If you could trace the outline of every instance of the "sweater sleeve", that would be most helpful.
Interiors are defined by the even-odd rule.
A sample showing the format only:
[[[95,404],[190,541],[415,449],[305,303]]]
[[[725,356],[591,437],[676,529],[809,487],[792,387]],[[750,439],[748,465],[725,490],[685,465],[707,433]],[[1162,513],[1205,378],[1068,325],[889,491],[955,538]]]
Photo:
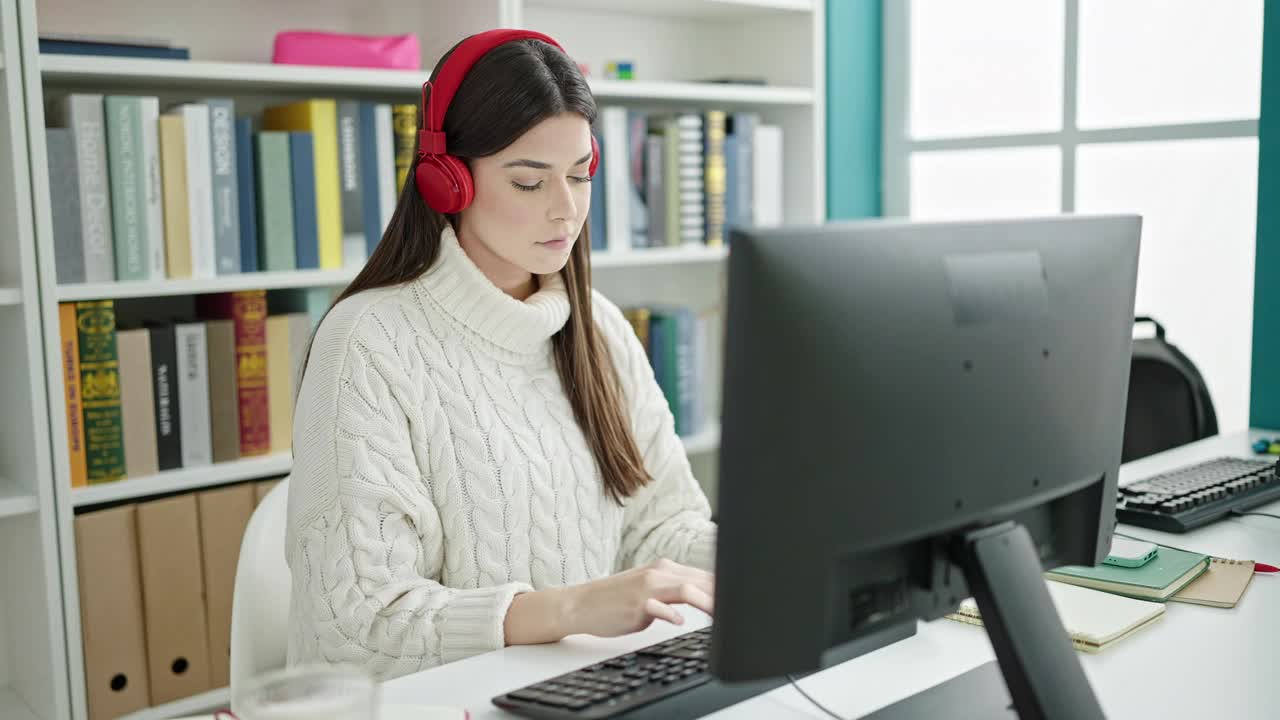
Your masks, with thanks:
[[[651,482],[626,501],[619,555],[620,570],[634,567],[662,558],[708,570],[714,568],[716,527],[712,521],[709,501],[692,472],[683,442],[675,431],[675,422],[666,398],[657,382],[645,351],[629,322],[611,302],[597,294],[597,321],[605,335],[629,405],[633,432]]]
[[[422,392],[406,382],[393,337],[342,340],[341,328],[322,328],[316,338],[295,413],[295,464],[290,483],[287,553],[292,575],[289,662],[350,662],[366,668],[382,680],[504,647],[504,618],[515,593],[533,589],[519,582],[464,590],[440,584],[444,553],[440,512],[431,499],[424,433],[405,412]]]

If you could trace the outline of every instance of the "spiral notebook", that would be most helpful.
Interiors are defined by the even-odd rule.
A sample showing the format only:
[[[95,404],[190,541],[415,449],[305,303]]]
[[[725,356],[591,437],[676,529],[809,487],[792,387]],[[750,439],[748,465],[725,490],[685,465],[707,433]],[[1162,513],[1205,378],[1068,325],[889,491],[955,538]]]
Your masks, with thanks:
[[[1096,653],[1150,625],[1163,616],[1165,609],[1160,603],[1134,599],[1070,584],[1046,580],[1049,593],[1074,647],[1083,652]],[[963,601],[956,613],[948,614],[946,618],[980,626],[982,621],[975,601],[971,598]]]
[[[1249,560],[1239,560],[1213,557],[1210,561],[1209,568],[1199,577],[1175,594],[1170,600],[1226,608],[1232,608],[1238,603],[1253,578],[1256,562]]]

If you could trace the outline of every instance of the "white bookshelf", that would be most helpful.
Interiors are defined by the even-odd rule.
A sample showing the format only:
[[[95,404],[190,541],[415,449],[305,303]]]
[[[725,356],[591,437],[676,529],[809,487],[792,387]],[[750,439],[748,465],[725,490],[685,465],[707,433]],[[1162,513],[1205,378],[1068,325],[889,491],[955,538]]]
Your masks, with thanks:
[[[7,720],[39,720],[30,707],[14,691],[7,690],[0,690],[0,718]]]
[[[21,0],[3,4],[4,50],[0,62],[12,110],[7,121],[24,131],[10,176],[0,182],[18,205],[0,210],[17,221],[22,263],[10,262],[8,244],[0,244],[0,331],[20,320],[25,347],[1,347],[0,385],[24,391],[35,423],[26,423],[17,439],[28,458],[38,448],[32,467],[0,467],[0,476],[24,480],[0,487],[0,541],[21,530],[45,579],[42,596],[0,587],[0,620],[19,612],[19,621],[49,634],[40,653],[35,631],[0,630],[0,717],[25,717],[9,710],[12,695],[38,718],[87,719],[73,518],[78,509],[289,473],[292,459],[285,453],[71,489],[58,348],[57,304],[68,300],[113,299],[127,303],[243,289],[338,287],[349,282],[357,270],[246,273],[203,279],[59,285],[56,280],[43,128],[46,103],[67,91],[158,95],[164,104],[216,95],[236,98],[238,110],[251,113],[268,104],[309,97],[345,97],[390,102],[416,102],[432,62],[464,35],[493,27],[526,27],[549,33],[588,68],[588,79],[599,106],[623,106],[646,110],[722,109],[751,111],[784,131],[783,214],[785,223],[819,223],[825,215],[825,0],[429,0],[408,4],[393,0],[309,4],[307,26],[369,35],[416,31],[422,46],[422,69],[413,71],[273,65],[269,61],[274,33],[299,27],[294,4],[228,0],[212,11],[207,0],[122,0],[102,5],[72,0]],[[628,250],[614,240],[592,256],[594,285],[619,305],[686,304],[711,321],[709,407],[719,407],[719,346],[728,250],[701,246]],[[192,61],[174,61],[39,55],[36,40],[41,31],[165,37],[191,50]],[[683,441],[699,480],[714,489],[720,430],[715,422]],[[126,716],[132,720],[158,720],[199,713],[225,705],[229,691],[222,689]],[[606,79],[603,66],[610,60],[635,61],[635,80]],[[10,356],[29,350],[30,362],[15,372]],[[20,265],[26,274],[10,276],[7,268]]]

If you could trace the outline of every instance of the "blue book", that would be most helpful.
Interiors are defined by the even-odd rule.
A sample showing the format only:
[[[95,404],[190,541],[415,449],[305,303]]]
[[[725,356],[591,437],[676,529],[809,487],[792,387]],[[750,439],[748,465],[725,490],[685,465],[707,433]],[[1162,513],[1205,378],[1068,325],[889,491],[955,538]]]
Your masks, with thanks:
[[[378,166],[376,103],[366,101],[359,104],[359,145],[360,169],[362,189],[363,222],[366,245],[366,258],[372,256],[382,236],[380,182]]]
[[[314,142],[311,132],[289,132],[290,163],[293,195],[296,265],[297,269],[316,269],[320,268],[317,220],[317,204],[315,187]]]
[[[259,270],[258,251],[256,193],[252,119],[248,117],[236,119],[236,156],[239,223],[240,259],[242,272],[254,272]]]
[[[108,43],[39,39],[39,50],[40,54],[64,54],[158,59],[189,60],[189,50],[185,48],[159,47]]]
[[[214,230],[217,274],[235,274],[242,271],[239,209],[240,199],[238,188],[238,155],[236,149],[237,136],[234,100],[227,98],[208,98],[202,101],[209,109],[209,141]]]
[[[600,159],[596,172],[591,181],[591,204],[589,214],[589,231],[591,250],[607,250],[606,194],[605,189],[604,149],[602,136],[597,136],[597,140],[600,150]]]

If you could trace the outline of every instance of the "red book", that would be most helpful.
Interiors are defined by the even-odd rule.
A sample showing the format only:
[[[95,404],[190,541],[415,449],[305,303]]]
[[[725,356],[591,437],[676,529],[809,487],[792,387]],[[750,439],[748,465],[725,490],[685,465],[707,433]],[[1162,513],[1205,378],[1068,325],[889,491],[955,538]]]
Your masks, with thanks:
[[[198,296],[199,313],[207,319],[232,319],[235,330],[241,456],[266,454],[270,449],[270,433],[266,354],[266,329],[267,307],[265,290],[249,290]]]

